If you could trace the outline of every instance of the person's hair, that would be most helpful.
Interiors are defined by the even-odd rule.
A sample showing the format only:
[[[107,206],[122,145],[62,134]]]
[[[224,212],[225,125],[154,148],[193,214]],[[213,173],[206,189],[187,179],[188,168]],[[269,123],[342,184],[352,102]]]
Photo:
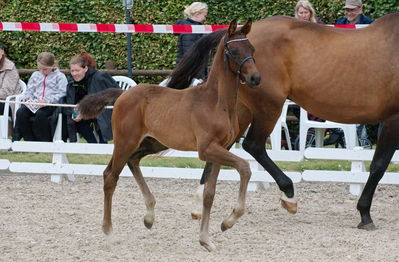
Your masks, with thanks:
[[[311,15],[310,16],[310,21],[316,23],[316,14],[314,9],[312,5],[309,1],[305,0],[299,0],[296,5],[295,10],[295,18],[299,18],[298,15],[298,11],[300,7],[301,7],[309,11]]]
[[[77,64],[83,68],[87,66],[87,67],[91,67],[95,69],[97,69],[97,66],[95,61],[93,57],[88,53],[84,51],[81,51],[80,54],[77,55],[72,58],[69,63],[70,65],[73,64]]]
[[[186,6],[186,7],[183,13],[184,13],[184,16],[190,18],[195,14],[204,10],[208,9],[208,7],[206,3],[200,2],[193,2],[190,6]]]
[[[57,63],[54,54],[53,54],[49,52],[43,52],[39,54],[37,58],[37,63],[45,67],[52,68],[56,67],[57,65]]]

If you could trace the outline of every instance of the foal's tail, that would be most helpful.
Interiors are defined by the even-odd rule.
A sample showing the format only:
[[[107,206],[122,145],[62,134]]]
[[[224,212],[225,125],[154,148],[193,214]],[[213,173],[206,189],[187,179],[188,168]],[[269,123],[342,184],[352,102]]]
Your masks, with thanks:
[[[220,41],[226,33],[227,29],[221,29],[209,34],[202,37],[194,43],[184,55],[181,60],[177,66],[173,71],[170,76],[170,80],[168,83],[168,87],[175,89],[184,89],[188,87],[195,76],[203,69],[205,64],[207,64],[210,52],[217,47]]]
[[[77,109],[79,113],[79,117],[83,119],[91,119],[95,118],[103,111],[105,106],[109,104],[114,102],[124,91],[124,90],[117,88],[109,88],[100,92],[92,94],[87,95],[78,103]]]

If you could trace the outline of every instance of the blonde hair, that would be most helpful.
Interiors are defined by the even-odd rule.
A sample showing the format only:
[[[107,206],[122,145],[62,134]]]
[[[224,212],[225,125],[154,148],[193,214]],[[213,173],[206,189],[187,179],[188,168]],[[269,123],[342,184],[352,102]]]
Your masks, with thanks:
[[[311,13],[310,17],[310,21],[316,23],[316,14],[314,9],[312,5],[309,1],[305,0],[301,0],[297,2],[295,9],[295,18],[298,18],[298,11],[301,7],[307,10]]]
[[[183,13],[184,13],[184,16],[190,18],[195,14],[204,10],[208,9],[208,7],[206,3],[200,2],[193,2],[190,6],[186,6],[186,7]]]
[[[57,62],[56,62],[54,54],[53,54],[49,52],[43,52],[39,54],[37,58],[37,63],[43,66],[43,67],[52,68],[57,67]]]

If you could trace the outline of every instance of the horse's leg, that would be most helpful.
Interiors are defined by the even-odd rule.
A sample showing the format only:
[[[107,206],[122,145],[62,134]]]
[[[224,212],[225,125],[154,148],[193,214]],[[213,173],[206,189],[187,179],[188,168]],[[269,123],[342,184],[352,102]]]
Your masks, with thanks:
[[[147,211],[146,215],[144,217],[144,225],[149,229],[151,229],[152,225],[153,225],[155,216],[154,209],[156,202],[155,198],[151,192],[142,174],[139,164],[141,158],[134,158],[133,157],[129,159],[128,164],[129,167],[134,176],[135,179],[142,193],[144,198]]]
[[[154,222],[154,216],[155,218],[154,209],[156,201],[153,195],[149,189],[142,174],[139,164],[140,160],[145,156],[151,154],[157,153],[164,150],[168,149],[168,148],[155,139],[150,137],[146,137],[141,143],[139,148],[135,151],[128,161],[128,165],[142,193],[145,200],[145,204],[147,209],[147,212],[144,218],[144,222],[145,226],[149,229],[151,228]]]
[[[212,168],[212,163],[206,162],[201,178],[200,183],[194,195],[195,202],[195,209],[191,213],[192,219],[200,220],[202,216],[202,210],[201,212],[203,200],[204,183],[205,185],[206,180],[210,173]],[[239,122],[239,132],[236,140],[239,140],[243,135],[247,129],[252,119],[252,114],[246,106],[240,102],[238,102],[238,111],[237,111]],[[228,151],[234,144],[234,143],[228,147]]]
[[[263,115],[261,118],[254,118],[252,122],[246,137],[245,138],[243,144],[243,148],[257,160],[274,179],[283,193],[281,199],[281,203],[282,207],[286,209],[290,213],[295,214],[297,211],[297,203],[294,197],[294,187],[291,179],[283,173],[279,167],[271,160],[266,151],[265,146],[266,140],[272,130],[274,125],[272,122],[268,122],[268,128],[265,127],[265,120]]]
[[[361,221],[358,226],[359,229],[371,230],[376,228],[370,216],[370,210],[374,193],[378,184],[385,172],[399,143],[399,115],[396,115],[385,121],[378,140],[376,150],[370,166],[370,174],[363,191],[358,201],[357,208],[360,213]]]
[[[232,166],[237,170],[240,176],[240,183],[238,201],[235,207],[232,212],[223,222],[221,226],[222,232],[230,228],[234,225],[238,218],[242,216],[245,212],[245,202],[248,184],[251,176],[251,172],[250,167],[248,162],[241,158],[233,154],[226,149],[219,145],[212,143],[201,155],[209,162],[216,163],[220,165]],[[211,174],[208,178],[207,183],[211,177]]]
[[[205,247],[208,251],[212,251],[216,249],[215,245],[212,242],[209,238],[209,227],[210,213],[213,203],[216,187],[217,178],[220,170],[220,165],[216,164],[210,164],[211,170],[207,177],[207,180],[204,186],[203,198],[202,219],[200,228],[200,232],[199,241],[201,245]]]
[[[213,164],[209,162],[206,162],[203,172],[201,177],[200,184],[194,194],[195,207],[191,214],[192,219],[197,220],[201,220],[202,216],[203,196],[204,190],[204,186],[208,177],[209,177],[213,166]]]
[[[119,139],[114,139],[114,149],[112,157],[108,165],[103,174],[104,184],[103,188],[104,192],[104,206],[103,229],[104,234],[110,234],[112,231],[111,210],[112,208],[112,199],[119,177],[119,175],[127,161],[130,155],[134,152],[138,145],[137,141],[131,133],[128,141],[119,141]],[[117,136],[114,132],[114,138],[119,137],[124,137],[121,135]]]

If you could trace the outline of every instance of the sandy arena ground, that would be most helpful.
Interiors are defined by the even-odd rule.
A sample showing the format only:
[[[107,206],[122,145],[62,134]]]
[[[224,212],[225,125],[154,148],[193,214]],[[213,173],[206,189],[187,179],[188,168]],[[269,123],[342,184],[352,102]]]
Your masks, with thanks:
[[[121,177],[114,198],[113,213],[114,233],[112,238],[107,240],[101,230],[103,202],[102,177],[87,177],[81,176],[73,183],[66,182],[62,185],[51,183],[49,176],[35,175],[25,176],[1,175],[0,192],[0,261],[186,261],[369,261],[399,261],[399,186],[380,185],[374,197],[372,215],[378,230],[367,232],[356,228],[360,218],[355,208],[357,198],[349,194],[348,185],[331,183],[301,183],[297,185],[297,195],[299,199],[299,209],[296,215],[289,214],[281,208],[278,201],[279,193],[275,184],[266,192],[249,192],[247,200],[247,212],[232,229],[221,233],[220,225],[224,217],[229,214],[237,198],[238,183],[218,181],[217,194],[211,216],[210,230],[212,238],[218,250],[209,254],[198,242],[199,222],[191,220],[190,213],[193,203],[192,196],[198,181],[188,180],[176,180],[146,179],[157,199],[156,214],[156,221],[151,231],[145,228],[142,221],[145,210],[142,196],[133,178]]]

